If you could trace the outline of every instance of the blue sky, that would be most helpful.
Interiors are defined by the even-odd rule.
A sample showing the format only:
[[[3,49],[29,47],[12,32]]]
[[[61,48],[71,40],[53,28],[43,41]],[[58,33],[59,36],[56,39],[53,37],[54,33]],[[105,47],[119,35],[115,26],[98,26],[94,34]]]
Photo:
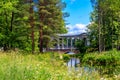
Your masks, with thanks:
[[[67,23],[71,23],[65,27],[67,27],[69,32],[67,33],[81,33],[85,32],[86,28],[87,30],[86,25],[88,25],[90,22],[90,12],[92,11],[92,7],[90,1],[91,0],[64,0],[62,1],[66,2],[67,6],[64,10],[64,12],[67,12],[71,15],[69,17],[65,19]]]

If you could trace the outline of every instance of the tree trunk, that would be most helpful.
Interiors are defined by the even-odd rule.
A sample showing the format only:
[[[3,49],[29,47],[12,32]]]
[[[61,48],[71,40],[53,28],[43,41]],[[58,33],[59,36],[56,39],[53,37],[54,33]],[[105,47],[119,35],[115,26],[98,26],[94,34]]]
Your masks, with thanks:
[[[10,30],[12,33],[13,29],[13,24],[14,16],[14,12],[12,12],[11,21]],[[10,48],[13,48],[12,43],[11,41],[10,46]]]
[[[113,25],[114,27],[113,22],[113,16],[111,16],[112,20],[111,18],[112,21],[111,22],[112,32],[111,36],[112,42],[111,40],[112,45],[112,49],[114,49],[114,44],[113,35],[114,37],[113,32]]]
[[[14,16],[14,12],[12,12],[11,23],[10,30],[12,33],[13,29],[13,22]]]
[[[5,31],[5,35],[8,36],[9,35],[8,32],[8,24],[9,26],[8,20],[8,16],[6,10],[3,11],[5,11],[4,15],[5,13],[5,20],[6,18],[5,22],[6,20]],[[5,39],[5,42],[3,46],[4,51],[7,51],[9,47],[9,44],[8,39]]]
[[[41,24],[39,24],[39,52],[42,53],[43,53],[43,28],[44,24],[42,24],[44,21],[45,13],[41,13],[42,8],[40,8],[41,5],[45,5],[46,4],[41,4],[39,0],[39,22],[41,22]]]
[[[98,30],[99,36],[98,34],[99,40],[99,51],[101,54],[102,49],[101,48],[102,43],[101,45],[101,25],[100,27],[101,23],[101,19],[100,16],[101,18],[101,13],[99,5],[98,6]]]
[[[30,0],[30,7],[29,11],[30,15],[30,20],[31,32],[32,45],[32,53],[34,53],[35,48],[34,35],[34,22],[33,13],[34,15],[33,8],[33,4],[32,6],[33,0]]]
[[[42,27],[40,27],[39,34],[39,50],[42,54],[43,52],[43,38]]]
[[[118,34],[117,38],[118,36],[117,45],[117,49],[120,50],[120,27],[119,25],[118,27]],[[119,24],[120,25],[120,21],[118,19]]]

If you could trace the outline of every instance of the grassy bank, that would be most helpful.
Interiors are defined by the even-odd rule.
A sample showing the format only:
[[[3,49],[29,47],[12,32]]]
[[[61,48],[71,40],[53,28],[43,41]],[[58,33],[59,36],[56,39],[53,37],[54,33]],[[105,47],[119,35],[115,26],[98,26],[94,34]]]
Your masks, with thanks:
[[[88,73],[82,70],[82,69],[78,71],[69,71],[62,59],[60,59],[58,54],[51,53],[43,54],[38,54],[34,55],[32,54],[28,54],[16,52],[8,52],[6,53],[0,52],[0,80],[100,80],[100,77],[98,73],[96,72]]]
[[[64,60],[67,61],[72,57],[75,57],[80,59],[80,67],[88,68],[86,69],[89,71],[98,71],[99,75],[102,77],[103,77],[108,80],[120,80],[120,51],[114,49],[114,50],[102,52],[103,53],[95,52],[82,54],[80,53],[81,54],[69,55],[65,54],[64,56]]]
[[[101,75],[105,76],[106,75],[108,77],[112,77],[116,76],[116,79],[120,79],[120,51],[114,50],[110,51],[108,51],[100,53],[94,52],[96,53],[91,53],[85,54],[83,58],[82,59],[82,65],[84,66],[93,67],[97,70],[98,70]]]

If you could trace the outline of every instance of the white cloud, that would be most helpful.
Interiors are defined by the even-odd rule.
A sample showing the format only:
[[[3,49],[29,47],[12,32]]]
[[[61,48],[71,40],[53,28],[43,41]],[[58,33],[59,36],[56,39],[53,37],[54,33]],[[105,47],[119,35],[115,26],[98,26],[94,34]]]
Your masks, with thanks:
[[[86,26],[88,25],[82,24],[76,24],[74,25],[68,25],[66,26],[68,30],[68,34],[77,34],[86,32],[87,28]]]

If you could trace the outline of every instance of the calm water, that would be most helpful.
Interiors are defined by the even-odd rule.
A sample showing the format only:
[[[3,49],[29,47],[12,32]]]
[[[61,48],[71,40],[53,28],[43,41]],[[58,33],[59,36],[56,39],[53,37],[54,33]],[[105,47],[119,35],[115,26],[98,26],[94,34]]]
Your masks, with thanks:
[[[66,63],[68,67],[69,71],[73,69],[76,70],[78,70],[82,68],[84,71],[90,72],[96,70],[94,68],[86,67],[80,67],[80,59],[75,57],[71,57],[69,61]],[[67,54],[72,55],[76,54],[73,52],[68,52]]]
[[[77,64],[80,64],[80,59],[78,58],[73,58],[75,57],[71,58],[67,63],[67,66],[70,67],[76,67]]]
[[[89,72],[90,73],[95,70],[95,68],[85,67],[80,67],[80,60],[81,59],[73,57],[67,62],[68,70],[69,71],[70,71],[74,69],[75,71],[80,70],[84,70],[85,72]],[[79,66],[77,66],[78,64]]]

